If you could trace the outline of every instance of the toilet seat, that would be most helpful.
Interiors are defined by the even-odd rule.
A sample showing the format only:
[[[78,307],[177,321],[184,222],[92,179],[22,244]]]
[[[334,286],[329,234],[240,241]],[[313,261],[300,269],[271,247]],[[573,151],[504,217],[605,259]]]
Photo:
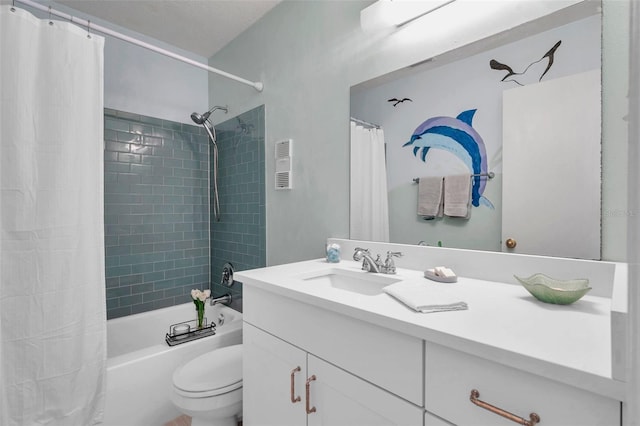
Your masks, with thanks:
[[[173,378],[174,389],[177,394],[190,398],[204,398],[229,393],[242,387],[242,344],[220,348],[197,357],[174,371]]]

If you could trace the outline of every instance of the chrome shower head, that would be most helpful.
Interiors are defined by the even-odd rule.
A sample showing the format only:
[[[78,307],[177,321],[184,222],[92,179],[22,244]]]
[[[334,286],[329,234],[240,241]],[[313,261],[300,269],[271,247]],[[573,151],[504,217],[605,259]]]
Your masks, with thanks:
[[[214,106],[213,108],[206,112],[202,114],[197,114],[199,113],[194,112],[191,114],[191,118],[194,122],[195,123],[199,125],[203,125],[208,119],[212,112],[216,110],[222,110],[226,113],[228,112],[228,108],[226,107],[218,106]]]
[[[204,123],[206,119],[201,115],[195,112],[194,111],[191,115],[191,118],[196,124],[200,125],[204,124]]]

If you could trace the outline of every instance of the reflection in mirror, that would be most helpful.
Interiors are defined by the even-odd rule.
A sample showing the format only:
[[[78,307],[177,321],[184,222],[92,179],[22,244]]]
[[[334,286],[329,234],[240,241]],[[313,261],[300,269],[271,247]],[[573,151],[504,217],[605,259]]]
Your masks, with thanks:
[[[576,8],[576,16],[563,12],[539,21],[426,61],[410,70],[400,70],[401,77],[385,76],[351,87],[352,132],[383,135],[387,161],[365,178],[360,171],[364,159],[372,164],[376,154],[369,152],[366,143],[352,144],[351,239],[385,241],[384,221],[388,221],[388,241],[414,245],[423,240],[427,245],[572,257],[600,258],[600,119],[601,17],[597,2],[587,2],[589,7]],[[519,229],[509,231],[511,235],[503,235],[504,215],[513,214],[502,209],[511,196],[503,192],[503,182],[517,180],[504,174],[505,169],[517,171],[528,156],[536,159],[539,172],[526,178],[544,194],[570,192],[562,196],[574,203],[573,218],[580,219],[588,209],[595,212],[588,223],[578,225],[577,246],[583,246],[582,234],[597,235],[591,253],[552,250],[554,235],[543,237],[541,247],[528,236],[518,241]],[[537,127],[547,129],[538,140],[519,145],[517,159],[509,160],[516,144],[502,138],[506,128],[515,129],[517,134],[535,134],[536,129],[528,127],[529,116],[503,114],[503,95],[524,89],[536,92],[548,82],[563,82],[561,99],[536,101],[535,107],[527,105],[526,111],[535,110]],[[528,226],[538,222],[542,226],[532,234],[543,235],[546,224],[554,222],[554,205],[539,204],[530,190],[521,185],[520,199],[508,203],[529,212]],[[585,91],[573,83],[579,76],[590,72],[597,73],[594,99],[580,101],[595,118],[587,120],[580,106],[560,105],[553,116],[543,117],[548,105],[573,98],[573,93]],[[577,126],[592,135],[593,141],[578,148],[563,148],[563,140],[573,135]],[[371,180],[385,175],[388,215],[369,204],[371,198],[379,198],[382,185]],[[371,211],[366,217],[381,216],[369,231],[352,224],[364,215],[357,211]],[[565,182],[577,180],[582,186],[580,192],[559,189]],[[516,96],[510,110],[525,110]],[[518,244],[508,249],[502,242],[509,238]],[[579,114],[564,114],[577,108]],[[517,127],[508,123],[517,120]]]

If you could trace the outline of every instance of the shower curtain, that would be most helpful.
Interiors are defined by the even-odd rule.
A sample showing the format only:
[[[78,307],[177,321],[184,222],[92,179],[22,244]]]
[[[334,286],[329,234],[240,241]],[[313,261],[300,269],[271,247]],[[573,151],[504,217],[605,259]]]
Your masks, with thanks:
[[[384,137],[383,129],[365,128],[351,121],[351,146],[350,235],[351,239],[389,242],[389,229],[387,183]]]
[[[0,424],[4,426],[26,425],[90,425],[102,420],[106,356],[106,324],[104,254],[103,181],[103,39],[69,23],[37,19],[25,10],[0,5]]]

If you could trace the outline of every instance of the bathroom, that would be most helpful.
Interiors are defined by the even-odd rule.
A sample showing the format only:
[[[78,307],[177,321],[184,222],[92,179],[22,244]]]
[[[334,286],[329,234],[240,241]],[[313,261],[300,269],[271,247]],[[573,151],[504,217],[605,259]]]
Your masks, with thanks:
[[[168,126],[178,123],[200,131],[199,140],[206,143],[206,134],[188,118],[193,111],[201,113],[216,105],[228,106],[229,112],[216,111],[210,116],[218,132],[220,149],[224,149],[223,138],[229,138],[231,146],[244,137],[263,137],[261,159],[264,199],[255,207],[262,220],[250,245],[258,248],[251,264],[245,257],[233,258],[236,252],[243,253],[244,248],[220,247],[222,254],[209,262],[200,258],[200,268],[186,287],[205,287],[210,263],[212,280],[217,284],[223,262],[230,261],[240,270],[322,257],[325,240],[329,237],[349,238],[349,89],[356,84],[427,59],[423,41],[418,36],[406,41],[382,32],[364,35],[360,31],[360,10],[372,2],[290,2],[284,1],[211,58],[197,58],[215,67],[262,83],[266,86],[261,93],[249,87],[108,38],[105,47],[105,140],[109,131],[118,132],[122,122],[132,125],[134,120],[145,121],[162,120]],[[603,151],[603,175],[602,260],[632,263],[636,256],[632,242],[636,240],[637,215],[631,213],[636,202],[633,181],[626,176],[627,140],[636,144],[638,138],[627,134],[627,121],[618,119],[627,115],[626,97],[627,87],[621,82],[628,77],[627,50],[630,40],[626,19],[631,2],[604,2],[616,24],[605,25],[603,71],[605,78],[603,134]],[[133,274],[120,277],[117,287],[128,293],[124,295],[107,291],[107,313],[111,311],[112,318],[148,310],[141,293],[132,294],[134,286],[144,286]],[[277,141],[292,139],[292,190],[275,190],[272,182],[275,169],[273,151]],[[175,304],[189,302],[188,297],[179,302],[172,295],[173,301],[150,302],[153,309]],[[193,230],[201,233],[192,241],[202,244],[202,229]],[[240,287],[230,287],[235,296],[242,296]],[[631,312],[635,315],[636,299],[632,298]],[[228,187],[221,176],[220,191]],[[215,296],[227,290],[217,286]],[[53,7],[69,11],[62,3]],[[107,258],[107,268],[124,266],[111,264]],[[74,15],[88,17],[77,10]],[[97,17],[91,22],[102,23]],[[242,116],[249,113],[258,117]]]

